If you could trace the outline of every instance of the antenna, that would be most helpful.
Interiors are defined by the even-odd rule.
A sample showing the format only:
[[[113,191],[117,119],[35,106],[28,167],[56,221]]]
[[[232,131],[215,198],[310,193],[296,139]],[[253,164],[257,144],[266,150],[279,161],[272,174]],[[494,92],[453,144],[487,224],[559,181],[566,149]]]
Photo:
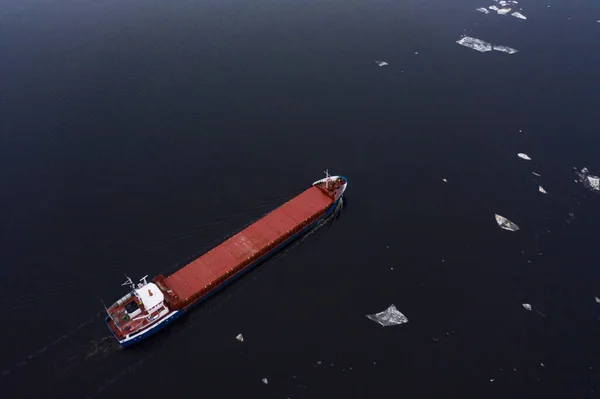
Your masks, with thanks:
[[[148,284],[147,283],[146,279],[148,276],[149,275],[145,275],[145,276],[140,279],[140,280],[143,284],[144,285]]]
[[[326,175],[325,184],[326,182],[325,186],[326,184],[326,188],[328,188],[328,183],[330,175],[329,174],[328,170],[327,168],[324,172]]]
[[[125,273],[125,277],[128,279],[123,283],[120,285],[124,286],[128,285],[131,286],[134,290],[135,288],[135,286],[132,281],[130,277],[128,277]]]
[[[110,315],[106,306],[102,299],[100,297],[100,300],[106,312],[106,313]]]

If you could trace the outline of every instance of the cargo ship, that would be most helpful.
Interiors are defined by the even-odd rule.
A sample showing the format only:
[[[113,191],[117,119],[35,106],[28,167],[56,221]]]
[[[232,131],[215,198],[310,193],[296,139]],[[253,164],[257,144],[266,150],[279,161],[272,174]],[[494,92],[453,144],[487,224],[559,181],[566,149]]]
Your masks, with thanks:
[[[244,273],[256,266],[330,216],[337,208],[347,187],[347,179],[342,176],[330,176],[326,171],[326,177],[313,183],[309,188],[214,248],[169,276],[158,275],[149,283],[146,275],[135,285],[129,277],[123,285],[127,285],[132,289],[126,295],[107,308],[106,324],[114,337],[123,348],[141,341],[162,329]]]

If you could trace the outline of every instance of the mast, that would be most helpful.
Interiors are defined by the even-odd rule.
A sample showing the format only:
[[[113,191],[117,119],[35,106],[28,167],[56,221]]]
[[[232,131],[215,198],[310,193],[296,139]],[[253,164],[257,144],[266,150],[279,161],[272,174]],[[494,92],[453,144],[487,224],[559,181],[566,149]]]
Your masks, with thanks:
[[[125,277],[128,279],[123,283],[120,285],[125,286],[129,286],[133,289],[135,289],[135,283],[134,285],[130,277],[128,277],[125,273]]]

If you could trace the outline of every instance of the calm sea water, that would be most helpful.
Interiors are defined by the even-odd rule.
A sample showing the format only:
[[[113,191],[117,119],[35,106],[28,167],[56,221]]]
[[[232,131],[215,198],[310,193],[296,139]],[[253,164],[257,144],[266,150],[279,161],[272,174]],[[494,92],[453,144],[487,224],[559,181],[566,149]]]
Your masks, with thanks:
[[[492,1],[284,1],[0,0],[0,116],[2,175],[0,291],[0,390],[6,398],[218,397],[223,398],[356,398],[387,397],[432,398],[593,398],[600,392],[600,303],[600,256],[597,245],[600,216],[600,196],[575,183],[574,166],[600,174],[598,100],[600,61],[600,4],[589,1],[521,1],[526,20],[474,11]],[[345,203],[339,217],[239,281],[159,335],[127,351],[120,350],[103,324],[101,299],[110,303],[124,294],[124,272],[134,278],[171,272],[307,187],[327,169],[350,179]],[[463,33],[520,50],[517,54],[480,53],[455,44]],[[411,320],[406,325],[383,328],[365,317],[393,304]],[[520,232],[502,231],[493,220],[496,212],[520,225]],[[531,155],[531,163],[516,158],[519,151]],[[386,60],[390,65],[379,68],[373,61]],[[537,192],[540,183],[550,195]]]

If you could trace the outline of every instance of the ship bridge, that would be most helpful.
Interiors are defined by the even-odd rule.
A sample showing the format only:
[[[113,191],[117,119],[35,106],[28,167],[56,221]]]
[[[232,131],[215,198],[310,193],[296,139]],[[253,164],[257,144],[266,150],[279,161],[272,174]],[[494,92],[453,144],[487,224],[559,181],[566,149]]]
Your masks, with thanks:
[[[142,303],[146,311],[150,312],[156,307],[162,304],[164,300],[164,295],[160,289],[153,283],[149,283],[135,290],[135,294]]]

